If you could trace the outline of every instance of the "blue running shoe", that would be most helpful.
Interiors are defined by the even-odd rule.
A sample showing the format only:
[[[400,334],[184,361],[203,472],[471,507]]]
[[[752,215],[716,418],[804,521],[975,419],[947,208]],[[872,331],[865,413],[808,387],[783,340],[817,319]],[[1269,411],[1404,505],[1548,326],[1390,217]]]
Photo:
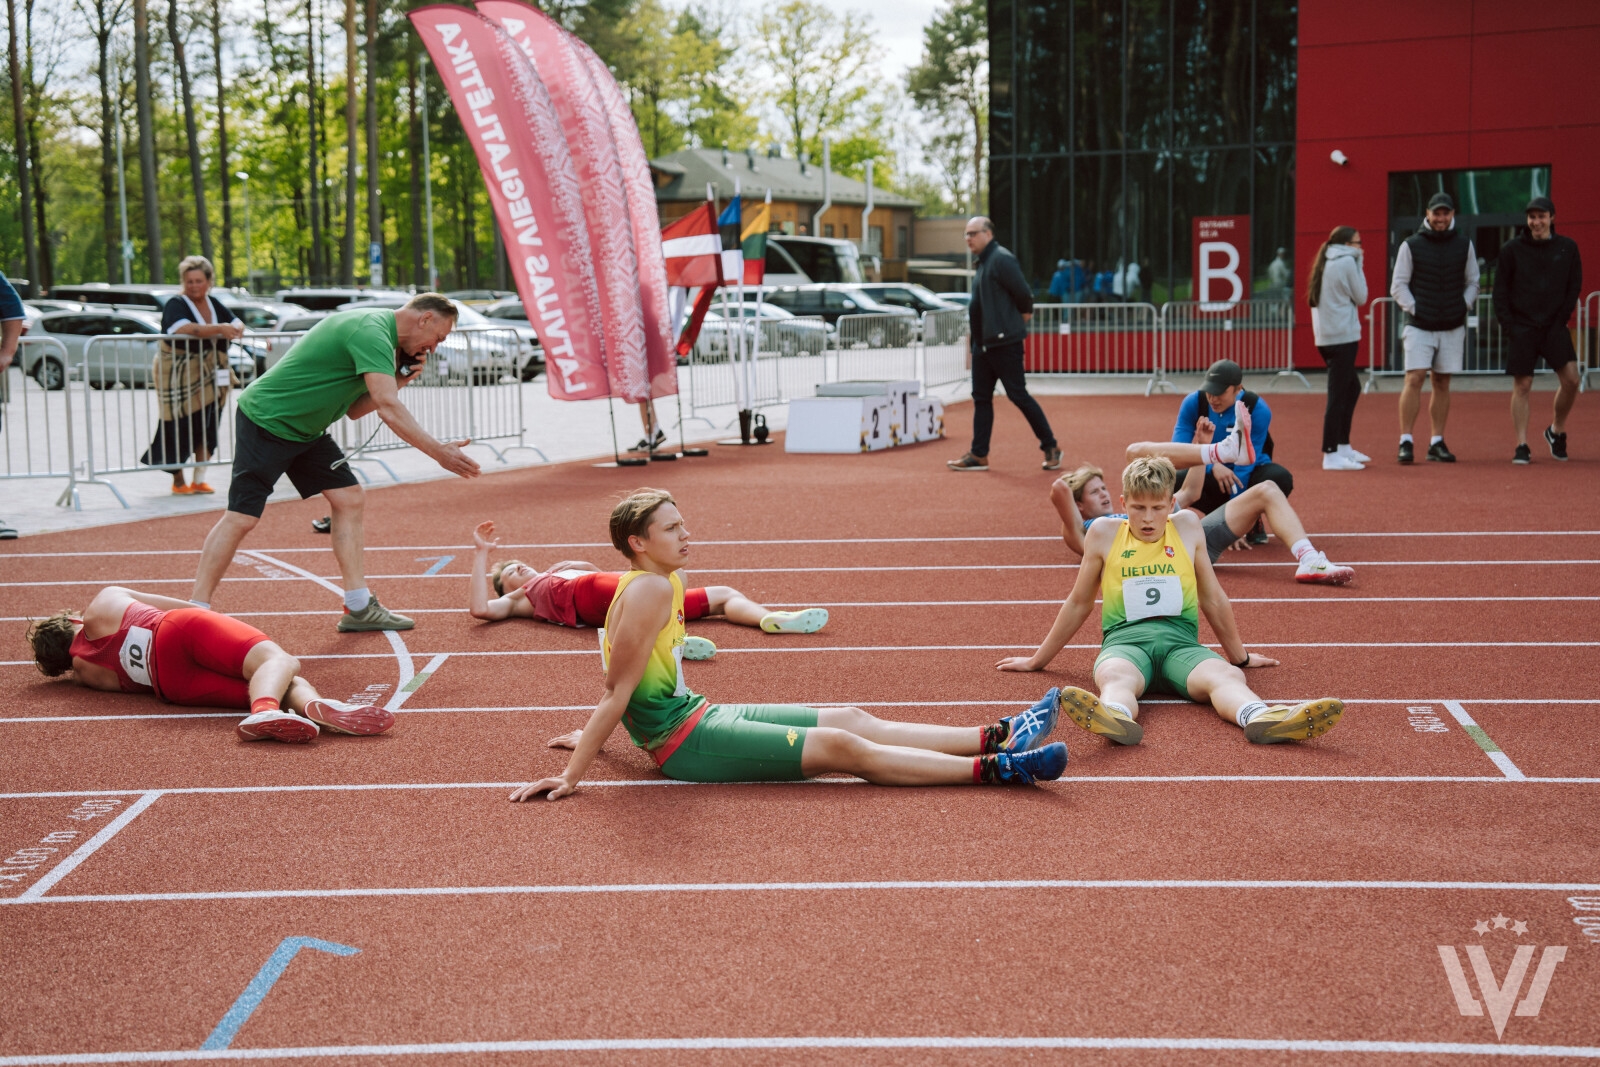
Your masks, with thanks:
[[[1025,711],[1000,720],[1009,724],[1009,737],[1002,747],[1002,751],[1018,753],[1035,749],[1042,745],[1054,729],[1061,709],[1059,688],[1052,687],[1040,700]]]
[[[1065,743],[1055,742],[1040,748],[1018,753],[1000,752],[995,755],[997,777],[1000,781],[1033,783],[1042,780],[1054,780],[1060,778],[1068,764],[1068,752]]]

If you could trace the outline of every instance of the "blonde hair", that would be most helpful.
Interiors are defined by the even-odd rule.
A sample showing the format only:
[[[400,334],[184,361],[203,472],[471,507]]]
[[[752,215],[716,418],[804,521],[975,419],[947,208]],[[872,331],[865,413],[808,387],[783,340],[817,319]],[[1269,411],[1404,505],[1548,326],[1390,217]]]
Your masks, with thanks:
[[[212,264],[206,257],[199,255],[191,255],[183,259],[178,266],[178,270],[180,281],[187,272],[194,270],[202,271],[208,281],[214,281],[214,269]]]
[[[1104,479],[1104,474],[1102,469],[1086,462],[1073,470],[1066,476],[1066,481],[1075,501],[1081,504],[1083,492],[1089,482],[1096,478]]]
[[[509,559],[500,562],[492,567],[489,575],[492,586],[497,596],[505,596],[505,591],[502,583],[504,571],[510,567],[516,565],[526,566],[521,560]]]
[[[1123,494],[1125,498],[1157,496],[1170,497],[1173,493],[1176,480],[1176,471],[1174,465],[1164,457],[1140,457],[1128,464],[1122,475]]]
[[[440,294],[432,292],[423,292],[415,295],[404,305],[405,309],[419,313],[431,312],[447,318],[453,322],[458,319],[458,309],[450,299]]]
[[[643,537],[647,536],[650,524],[656,511],[665,504],[675,504],[674,497],[664,489],[639,488],[630,493],[616,504],[610,515],[609,526],[612,544],[622,554],[632,561],[634,555],[629,543],[629,538],[634,536]]]

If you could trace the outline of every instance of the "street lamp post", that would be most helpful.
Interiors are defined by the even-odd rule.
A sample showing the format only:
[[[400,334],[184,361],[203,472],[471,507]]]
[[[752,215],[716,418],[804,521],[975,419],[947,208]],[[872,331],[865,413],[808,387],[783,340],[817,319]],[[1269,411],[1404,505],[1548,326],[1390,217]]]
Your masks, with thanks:
[[[244,196],[246,236],[246,288],[249,289],[252,283],[253,263],[251,233],[251,215],[249,191],[250,173],[241,171],[236,173],[236,177],[244,184]]]
[[[429,114],[427,100],[427,56],[421,58],[421,98],[423,114],[422,131],[427,253],[428,265],[428,286],[430,290],[437,287],[438,279],[435,257],[433,209],[431,193],[431,162],[429,128]]]

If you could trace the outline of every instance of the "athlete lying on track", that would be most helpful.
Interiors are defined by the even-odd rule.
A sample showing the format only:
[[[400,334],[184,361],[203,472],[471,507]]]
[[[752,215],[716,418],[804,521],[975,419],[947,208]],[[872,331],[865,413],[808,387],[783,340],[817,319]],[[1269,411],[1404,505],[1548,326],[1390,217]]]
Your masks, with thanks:
[[[1061,692],[1062,710],[1079,725],[1123,745],[1137,744],[1142,738],[1137,700],[1154,684],[1199,703],[1211,703],[1221,718],[1238,724],[1252,743],[1272,743],[1316,737],[1334,726],[1343,712],[1343,703],[1329,697],[1292,706],[1268,706],[1248,687],[1240,667],[1277,666],[1277,661],[1244,650],[1231,609],[1202,548],[1206,540],[1200,519],[1174,505],[1175,467],[1165,458],[1139,458],[1130,463],[1123,473],[1124,518],[1102,516],[1089,525],[1076,584],[1041,646],[1032,656],[1003,658],[997,665],[1002,671],[1040,671],[1068,644],[1093,611],[1097,586],[1102,596],[1103,645],[1093,671],[1102,696],[1072,687]],[[1204,611],[1228,656],[1226,660],[1199,643],[1198,611]]]
[[[50,678],[71,672],[77,684],[110,692],[150,693],[169,704],[246,709],[251,713],[235,727],[240,740],[311,741],[323,727],[338,733],[370,735],[386,732],[394,723],[393,713],[381,708],[325,699],[299,674],[300,662],[261,632],[236,619],[163,596],[112,586],[102,589],[82,612],[64,611],[34,623],[27,633],[39,670]]]
[[[1354,570],[1334,564],[1311,544],[1300,519],[1276,482],[1265,480],[1245,490],[1200,519],[1209,560],[1214,565],[1227,548],[1250,548],[1245,536],[1263,515],[1280,538],[1289,544],[1298,561],[1295,579],[1303,583],[1344,585],[1354,579]],[[1061,476],[1051,487],[1050,497],[1062,520],[1062,537],[1068,548],[1082,556],[1086,531],[1097,518],[1125,518],[1115,511],[1101,469],[1087,463]],[[1175,465],[1193,465],[1182,487],[1177,489],[1174,501],[1176,509],[1188,509],[1199,497],[1203,484],[1204,453],[1213,430],[1209,419],[1200,418],[1196,443],[1138,442],[1127,447],[1129,461],[1141,456],[1166,458]],[[1229,441],[1237,437],[1237,429],[1229,435]]]
[[[526,617],[569,627],[603,627],[623,573],[603,571],[588,561],[561,561],[540,572],[516,559],[488,566],[489,550],[498,546],[493,521],[480,523],[474,531],[475,553],[470,580],[470,613],[476,618],[493,621],[514,617]],[[726,585],[684,590],[684,621],[720,615],[730,623],[759,628],[768,633],[815,633],[830,620],[827,609],[811,608],[795,611],[772,611]],[[685,659],[706,660],[715,654],[715,644],[702,637],[687,637],[682,654]],[[496,599],[488,598],[491,585]]]
[[[573,792],[603,744],[621,720],[635,744],[649,751],[664,774],[678,780],[709,782],[802,779],[833,772],[851,773],[881,784],[925,785],[1056,779],[1068,762],[1064,743],[1045,744],[1060,708],[1056,689],[1028,710],[983,727],[956,727],[883,721],[857,708],[714,704],[687,688],[680,658],[684,642],[685,594],[677,571],[687,563],[690,536],[671,496],[663,490],[640,489],[616,505],[610,520],[612,542],[634,565],[620,580],[604,632],[605,691],[584,729],[556,739],[550,745],[575,749],[563,774],[519,787],[509,798],[518,802],[545,792],[553,800]]]

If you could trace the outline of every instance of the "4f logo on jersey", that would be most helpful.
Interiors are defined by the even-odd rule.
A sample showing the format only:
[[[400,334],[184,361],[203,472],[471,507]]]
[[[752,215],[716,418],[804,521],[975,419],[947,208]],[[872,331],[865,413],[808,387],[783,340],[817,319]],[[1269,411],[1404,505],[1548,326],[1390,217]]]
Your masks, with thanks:
[[[1477,984],[1476,997],[1455,945],[1438,945],[1437,949],[1460,1016],[1482,1017],[1486,1007],[1497,1037],[1502,1037],[1514,1004],[1517,1017],[1538,1017],[1558,964],[1565,958],[1567,946],[1544,946],[1525,994],[1517,1001],[1539,946],[1527,943],[1517,943],[1503,980],[1497,979],[1484,939],[1502,931],[1516,938],[1528,933],[1527,921],[1513,921],[1500,913],[1491,919],[1478,921],[1472,928],[1480,943],[1462,946]]]
[[[1122,558],[1126,559],[1135,555],[1137,551],[1136,548],[1122,551]]]

